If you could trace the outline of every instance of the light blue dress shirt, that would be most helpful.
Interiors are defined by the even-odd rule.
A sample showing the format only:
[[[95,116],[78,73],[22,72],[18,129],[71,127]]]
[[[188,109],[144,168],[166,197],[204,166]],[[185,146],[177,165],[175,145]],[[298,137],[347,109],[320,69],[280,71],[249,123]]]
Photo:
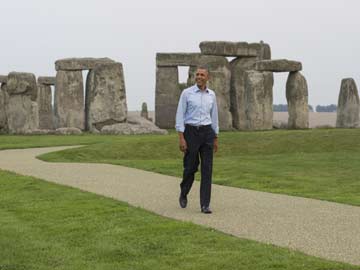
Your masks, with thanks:
[[[176,118],[176,125],[175,127],[178,132],[184,132],[186,124],[197,126],[206,125],[211,125],[213,130],[214,130],[215,134],[219,134],[218,119],[218,112],[215,92],[207,88],[203,91],[200,90],[196,84],[195,85],[183,90],[180,97],[177,109]]]

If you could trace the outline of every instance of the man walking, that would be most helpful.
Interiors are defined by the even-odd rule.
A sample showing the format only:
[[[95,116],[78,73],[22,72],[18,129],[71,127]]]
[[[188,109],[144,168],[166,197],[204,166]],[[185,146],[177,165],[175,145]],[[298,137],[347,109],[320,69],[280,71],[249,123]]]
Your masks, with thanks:
[[[210,205],[213,158],[213,151],[217,152],[218,146],[218,141],[217,137],[219,132],[218,123],[218,113],[215,92],[207,88],[207,82],[209,78],[209,72],[207,68],[203,67],[198,67],[195,75],[196,84],[184,90],[181,95],[178,105],[176,116],[176,129],[179,135],[179,145],[180,151],[184,152],[183,164],[184,168],[182,181],[180,185],[181,190],[179,200],[180,206],[184,209],[187,205],[187,196],[191,188],[194,181],[195,174],[197,171],[201,159],[201,171],[200,200],[201,212],[207,214],[211,214]]]

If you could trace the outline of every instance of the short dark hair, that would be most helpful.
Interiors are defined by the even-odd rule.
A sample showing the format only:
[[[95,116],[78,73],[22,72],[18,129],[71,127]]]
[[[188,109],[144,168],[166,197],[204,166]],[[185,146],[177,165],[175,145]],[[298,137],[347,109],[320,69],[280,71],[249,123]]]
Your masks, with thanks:
[[[196,68],[197,71],[199,69],[206,70],[209,75],[209,70],[208,66],[204,65],[198,65]]]

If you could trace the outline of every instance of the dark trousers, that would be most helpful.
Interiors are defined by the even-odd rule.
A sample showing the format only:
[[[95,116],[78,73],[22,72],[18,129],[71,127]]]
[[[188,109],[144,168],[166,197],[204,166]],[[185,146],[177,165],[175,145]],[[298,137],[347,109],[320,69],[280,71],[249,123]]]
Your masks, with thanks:
[[[208,207],[210,203],[211,191],[213,156],[213,147],[215,134],[211,126],[212,125],[197,127],[186,125],[184,135],[187,145],[187,150],[184,156],[183,161],[184,170],[183,173],[183,179],[180,185],[182,195],[187,195],[191,188],[201,159],[201,173],[200,196],[200,206]]]

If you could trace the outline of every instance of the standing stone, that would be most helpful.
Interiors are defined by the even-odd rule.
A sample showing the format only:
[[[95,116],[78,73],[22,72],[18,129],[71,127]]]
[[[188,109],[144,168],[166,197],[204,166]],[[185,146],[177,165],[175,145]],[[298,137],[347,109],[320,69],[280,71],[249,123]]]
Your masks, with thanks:
[[[6,106],[6,111],[9,133],[20,134],[27,133],[31,133],[33,130],[38,129],[39,123],[38,109],[36,101],[37,99],[37,88],[35,75],[29,73],[25,73],[11,72],[8,76],[8,80],[6,86],[6,90],[8,94],[8,100]]]
[[[209,70],[209,76],[208,87],[214,91],[215,91],[217,100],[219,119],[219,126],[221,130],[228,130],[232,129],[232,116],[230,110],[230,88],[231,72],[230,65],[225,57],[221,56],[202,55],[199,59],[198,65],[202,66],[206,66]],[[191,69],[195,74],[191,78],[195,78],[196,67]]]
[[[84,130],[85,126],[84,96],[83,89],[83,77],[81,71],[63,71],[59,70],[56,75],[55,94],[55,99],[54,103],[56,128],[69,127],[74,127],[79,129]]]
[[[337,112],[337,116],[336,127],[341,128],[350,128],[359,127],[359,97],[357,87],[354,79],[350,78],[342,79],[341,86],[338,101]]]
[[[289,115],[288,122],[288,129],[300,129],[309,127],[309,118],[308,95],[308,89],[306,80],[304,76],[299,72],[290,72],[287,79],[286,86],[286,96],[288,104],[288,111]]]
[[[245,71],[245,92],[244,96],[245,100],[246,125],[246,129],[251,130],[261,130],[272,129],[273,111],[273,74],[269,72]]]
[[[141,113],[140,116],[146,119],[149,119],[148,113],[147,104],[146,102],[143,102],[142,105]]]
[[[121,63],[110,63],[98,65],[88,73],[86,87],[86,129],[95,132],[100,131],[103,126],[117,124],[125,121],[127,117],[127,112],[126,95],[124,77],[123,68]]]
[[[51,103],[52,99],[51,87],[50,85],[40,84],[39,82],[38,87],[38,96],[39,118],[39,128],[42,129],[46,129],[50,130],[54,128],[54,119],[52,105]]]
[[[179,88],[178,69],[177,67],[157,67],[156,72],[155,111],[155,123],[158,127],[163,128],[175,128],[175,121],[177,106],[181,92]]]
[[[6,83],[2,83],[1,85],[0,92],[0,133],[5,133],[8,131],[7,118],[5,107],[8,102],[8,95],[6,89]]]
[[[245,74],[247,70],[252,70],[254,66],[257,59],[256,57],[248,57],[244,58],[237,58],[230,63],[231,69],[231,78],[230,99],[231,111],[233,119],[233,124],[234,128],[241,130],[246,130],[247,128],[245,109],[246,108],[245,95]]]

